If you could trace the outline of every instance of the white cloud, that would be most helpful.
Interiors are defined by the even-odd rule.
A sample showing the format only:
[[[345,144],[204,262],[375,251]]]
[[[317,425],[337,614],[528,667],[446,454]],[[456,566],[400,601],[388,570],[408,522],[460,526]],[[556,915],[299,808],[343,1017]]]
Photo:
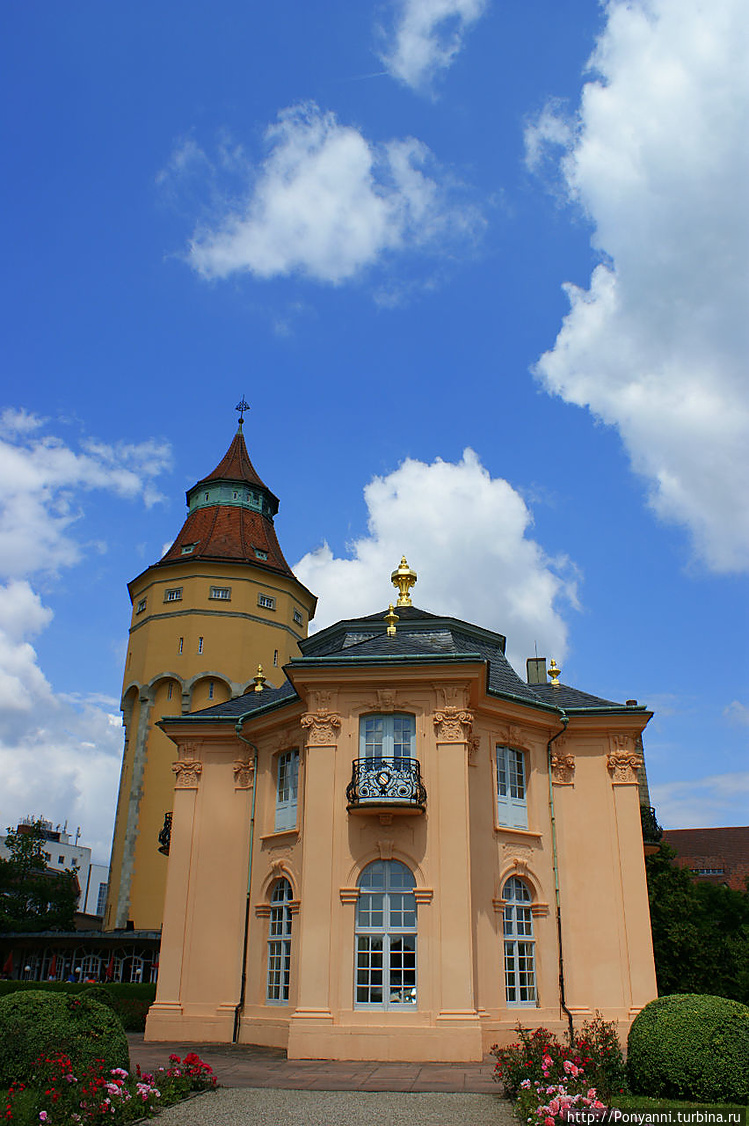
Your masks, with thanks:
[[[723,713],[724,717],[732,724],[738,726],[749,726],[749,707],[736,699],[724,708]]]
[[[18,578],[40,571],[52,572],[75,563],[81,558],[82,547],[74,535],[74,528],[81,516],[83,494],[99,488],[128,499],[141,498],[148,506],[160,498],[153,481],[170,463],[170,447],[165,443],[149,441],[134,445],[121,443],[113,445],[88,440],[77,452],[57,437],[37,434],[43,423],[22,411],[6,410],[0,418],[0,576]]]
[[[379,610],[397,598],[389,577],[404,553],[420,578],[412,594],[415,606],[454,616],[497,630],[508,637],[508,655],[518,671],[525,672],[525,658],[533,654],[536,641],[540,651],[562,661],[567,647],[567,628],[559,609],[560,602],[576,603],[570,563],[564,559],[551,560],[528,534],[533,519],[524,501],[506,480],[492,477],[469,448],[457,464],[437,460],[430,464],[408,458],[389,476],[374,478],[363,491],[368,510],[368,533],[350,545],[348,558],[335,558],[327,544],[303,557],[294,568],[297,577],[320,596],[320,614],[313,624],[319,629],[341,618]]]
[[[324,113],[313,102],[285,109],[266,133],[269,155],[250,177],[239,204],[224,205],[219,220],[194,234],[188,256],[193,267],[205,278],[224,278],[243,271],[262,279],[298,273],[331,285],[351,279],[389,254],[417,249],[443,250],[452,239],[470,235],[479,223],[473,208],[453,206],[445,176],[440,184],[429,149],[412,137],[375,145],[353,126],[341,124],[333,113]]]
[[[526,135],[529,164],[540,164],[543,142],[568,143],[559,166],[567,195],[581,205],[594,225],[593,244],[606,257],[593,273],[589,290],[566,285],[571,307],[552,350],[542,356],[535,370],[547,389],[619,428],[635,470],[649,480],[651,505],[662,519],[683,525],[691,533],[696,555],[717,572],[739,571],[749,565],[749,417],[747,279],[749,148],[745,142],[749,99],[749,21],[744,0],[615,0],[608,0],[606,25],[590,64],[598,76],[585,85],[573,130],[549,108]]]
[[[705,828],[729,825],[742,825],[746,823],[746,811],[749,804],[749,772],[733,772],[724,774],[708,776],[700,779],[649,785],[650,794],[660,823],[666,828]]]
[[[437,74],[450,66],[462,47],[464,35],[486,10],[488,0],[397,0],[394,26],[387,36],[388,42],[385,50],[380,56],[389,73],[395,78],[414,89],[427,89]]]
[[[148,504],[157,497],[153,479],[170,463],[170,447],[158,442],[110,445],[88,440],[77,452],[57,437],[39,434],[45,423],[24,411],[6,410],[0,418],[0,577],[6,581],[0,590],[0,830],[30,813],[83,827],[82,843],[93,847],[97,859],[108,860],[123,738],[115,702],[95,696],[66,697],[56,693],[40,666],[31,640],[49,626],[54,616],[27,580],[36,573],[53,573],[79,562],[87,550],[99,550],[101,545],[82,542],[75,534],[85,532],[84,497],[96,488]]]

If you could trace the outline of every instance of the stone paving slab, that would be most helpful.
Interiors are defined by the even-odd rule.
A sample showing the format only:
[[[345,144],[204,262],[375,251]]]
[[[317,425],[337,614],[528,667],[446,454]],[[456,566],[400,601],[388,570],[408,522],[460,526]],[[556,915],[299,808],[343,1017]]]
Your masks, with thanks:
[[[423,1093],[341,1091],[225,1089],[205,1094],[160,1112],[158,1126],[296,1126],[517,1126],[508,1103],[495,1095],[468,1093]]]
[[[288,1090],[398,1092],[454,1092],[497,1096],[498,1087],[492,1080],[493,1060],[490,1056],[481,1064],[414,1063],[406,1061],[333,1061],[287,1060],[284,1050],[248,1045],[196,1044],[144,1042],[142,1034],[129,1034],[131,1064],[139,1063],[144,1072],[167,1065],[169,1054],[176,1054],[182,1058],[192,1050],[213,1067],[221,1087]]]

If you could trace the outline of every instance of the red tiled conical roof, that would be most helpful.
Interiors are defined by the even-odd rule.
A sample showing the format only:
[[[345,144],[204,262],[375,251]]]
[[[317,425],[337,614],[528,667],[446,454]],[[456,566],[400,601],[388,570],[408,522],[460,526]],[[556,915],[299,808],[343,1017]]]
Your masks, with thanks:
[[[220,479],[241,481],[260,486],[270,492],[255,470],[249,457],[244,439],[241,420],[234,438],[223,458],[213,471],[197,483],[194,488],[211,480]]]
[[[292,572],[282,553],[272,520],[267,517],[243,507],[216,504],[196,509],[189,514],[175,541],[156,566],[199,559],[244,562],[294,577]],[[194,544],[192,552],[184,554],[182,548]],[[267,554],[267,559],[258,558],[257,551]]]

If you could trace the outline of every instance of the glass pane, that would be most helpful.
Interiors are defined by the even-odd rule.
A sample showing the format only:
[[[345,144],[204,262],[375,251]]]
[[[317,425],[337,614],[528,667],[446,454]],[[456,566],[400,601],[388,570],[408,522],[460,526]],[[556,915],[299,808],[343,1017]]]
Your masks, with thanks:
[[[498,793],[500,797],[507,797],[508,790],[507,779],[507,770],[506,757],[507,748],[497,747],[497,767]]]
[[[524,760],[523,753],[515,750],[509,750],[510,793],[510,797],[518,799],[524,799],[525,795]]]
[[[407,715],[394,715],[392,719],[393,725],[393,753],[396,758],[408,758],[412,756],[415,731],[415,717]]]
[[[368,758],[381,758],[383,754],[383,745],[385,730],[385,716],[368,716],[361,719],[361,756]]]

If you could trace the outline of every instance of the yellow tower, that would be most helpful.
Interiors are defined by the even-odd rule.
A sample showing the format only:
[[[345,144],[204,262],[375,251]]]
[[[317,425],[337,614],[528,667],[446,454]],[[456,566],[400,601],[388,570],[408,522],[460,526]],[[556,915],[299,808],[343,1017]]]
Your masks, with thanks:
[[[122,696],[125,739],[104,930],[127,928],[153,930],[161,928],[167,860],[158,850],[158,835],[172,806],[174,745],[156,725],[163,715],[178,715],[205,708],[247,692],[260,663],[271,686],[282,683],[282,666],[299,653],[298,640],[307,636],[308,621],[315,615],[316,599],[294,576],[280,549],[273,522],[279,502],[256,473],[248,455],[243,434],[243,412],[248,406],[242,401],[237,434],[217,468],[187,491],[188,514],[180,533],[165,555],[131,582],[128,588],[133,608]]]

